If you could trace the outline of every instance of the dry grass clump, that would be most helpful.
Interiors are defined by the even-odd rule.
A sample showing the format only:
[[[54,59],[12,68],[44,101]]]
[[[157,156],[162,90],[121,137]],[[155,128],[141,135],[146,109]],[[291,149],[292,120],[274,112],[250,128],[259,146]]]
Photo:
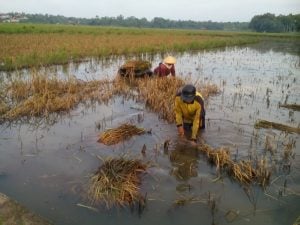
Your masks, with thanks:
[[[9,109],[9,108],[5,102],[0,100],[0,117],[3,113],[4,115]]]
[[[222,148],[218,149],[218,151],[211,151],[210,147],[206,146],[205,150],[208,158],[211,163],[215,165],[216,165],[217,169],[225,168],[229,163],[231,160],[229,150]]]
[[[101,134],[98,140],[98,142],[102,143],[106,145],[111,145],[116,144],[120,142],[128,139],[135,135],[139,135],[145,133],[145,130],[141,128],[139,128],[133,125],[129,124],[122,124],[122,125],[116,128],[107,130]]]
[[[256,168],[254,168],[251,161],[242,161],[238,163],[233,163],[229,171],[232,176],[241,183],[246,184],[250,184],[254,181],[261,185],[259,186],[265,187],[269,182],[271,174],[269,170],[265,169],[267,168],[266,162],[265,160],[261,160],[256,164]]]
[[[293,224],[294,225],[299,225],[300,223],[300,216],[298,216]]]
[[[215,84],[207,83],[199,85],[195,88],[197,88],[197,90],[199,90],[202,95],[204,99],[206,99],[210,96],[218,94],[220,92],[220,88]]]
[[[131,97],[137,100],[145,102],[147,108],[159,114],[159,118],[163,119],[171,123],[175,122],[174,109],[174,101],[177,91],[185,84],[191,82],[177,77],[146,77],[142,79],[124,79],[117,77],[114,82],[115,93],[124,95],[128,97]],[[213,84],[205,84],[200,88],[199,86],[198,89],[204,98],[219,93],[219,87]]]
[[[210,163],[216,166],[218,171],[225,171],[229,175],[235,179],[240,183],[245,185],[249,185],[255,182],[259,184],[260,186],[265,187],[269,182],[271,174],[267,167],[266,163],[263,159],[254,166],[252,162],[248,161],[234,162],[231,158],[230,154],[228,150],[222,148],[218,149],[212,149],[209,145],[205,144],[198,144],[198,150],[202,153],[206,155]]]
[[[255,128],[268,128],[275,129],[291,133],[300,133],[300,128],[298,127],[293,127],[277,123],[264,120],[257,120],[255,124]]]
[[[174,78],[146,77],[143,79],[124,79],[119,76],[112,81],[105,80],[95,81],[89,81],[85,82],[71,77],[64,79],[60,79],[55,76],[48,76],[44,74],[32,73],[27,79],[15,79],[7,82],[4,86],[3,90],[0,94],[0,121],[20,119],[22,117],[30,118],[31,117],[47,117],[51,113],[66,112],[76,107],[79,103],[88,101],[95,102],[106,103],[116,95],[121,95],[126,98],[132,98],[140,101],[144,101],[147,107],[158,114],[160,118],[164,119],[171,123],[175,121],[174,112],[174,100],[176,93],[187,81],[176,77]],[[206,96],[217,93],[219,89],[214,85],[204,85],[203,89],[203,95]]]
[[[136,79],[131,77],[132,78],[127,79],[127,78],[124,79],[123,77],[119,76],[118,76],[111,82],[113,82],[112,85],[113,93],[116,95],[122,96],[126,98],[136,98],[136,95],[137,93],[135,89],[136,89],[135,82]]]
[[[89,100],[94,101],[107,102],[114,94],[114,90],[111,83],[106,80],[98,81],[92,81],[86,82],[75,79],[76,78],[59,79],[55,76],[48,77],[47,75],[34,73],[26,79],[18,79],[9,81],[4,87],[6,95],[1,97],[5,100],[0,103],[0,119],[5,120],[13,120],[21,117],[48,116],[49,113],[67,111],[75,107],[79,103]]]
[[[136,159],[126,159],[122,157],[117,159],[113,158],[110,158],[104,161],[103,165],[101,165],[95,174],[91,177],[90,184],[88,192],[88,196],[90,200],[93,204],[103,203],[109,208],[114,205],[119,206],[123,206],[140,202],[140,199],[143,198],[139,190],[139,186],[141,183],[141,175],[147,170],[147,165]]]
[[[140,100],[143,100],[148,108],[157,113],[158,113],[159,117],[171,123],[175,122],[174,109],[174,102],[175,96],[178,90],[185,84],[190,82],[187,80],[182,79],[178,77],[153,77],[148,78],[136,80],[136,85],[138,89],[139,95]],[[197,87],[197,90],[200,91],[203,97],[206,98],[211,95],[219,93],[219,89],[217,85],[211,84],[206,84],[201,87]]]
[[[155,77],[153,78],[148,78],[137,80],[137,86],[139,93],[139,98],[145,102],[146,106],[158,114],[160,118],[167,120],[169,122],[175,122],[174,109],[174,101],[176,93],[179,88],[183,86],[185,82],[181,79],[176,77],[174,78]]]

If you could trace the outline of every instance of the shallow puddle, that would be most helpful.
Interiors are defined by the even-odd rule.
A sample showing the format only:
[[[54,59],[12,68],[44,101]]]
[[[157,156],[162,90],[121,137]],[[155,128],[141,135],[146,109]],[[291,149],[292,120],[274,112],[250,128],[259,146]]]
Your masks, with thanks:
[[[239,160],[265,157],[272,168],[271,184],[264,190],[255,186],[245,189],[225,174],[221,176],[207,162],[204,156],[196,152],[193,148],[178,140],[175,125],[158,119],[157,115],[145,109],[143,104],[117,97],[105,105],[94,105],[88,108],[82,105],[66,115],[54,116],[51,121],[35,120],[30,123],[1,124],[0,129],[0,192],[4,193],[58,225],[95,224],[188,224],[237,224],[271,224],[276,225],[293,223],[299,215],[300,207],[300,176],[299,171],[300,161],[299,134],[290,134],[270,129],[254,129],[256,119],[261,119],[298,127],[300,122],[300,112],[279,107],[279,103],[300,104],[300,60],[295,43],[279,43],[268,43],[203,52],[186,53],[177,55],[176,71],[179,76],[189,76],[193,82],[209,82],[217,84],[222,92],[218,95],[207,99],[206,130],[201,134],[205,142],[214,147],[224,146],[229,148],[233,158]],[[142,192],[147,195],[147,207],[140,216],[136,210],[122,209],[106,210],[100,207],[88,208],[84,206],[91,206],[85,196],[89,176],[95,171],[101,163],[100,157],[125,155],[139,157],[146,161],[151,161],[154,165],[143,179]],[[118,68],[125,60],[122,56],[103,61],[92,60],[78,64],[53,67],[41,70],[61,76],[71,75],[83,80],[113,78]],[[97,142],[99,133],[108,128],[116,127],[126,121],[151,130],[152,133],[134,137],[127,141],[113,146],[106,146]],[[153,67],[159,63],[161,57],[144,55],[144,59],[151,60]],[[289,143],[293,143],[288,159],[283,157]],[[171,140],[168,151],[163,147],[165,140]],[[145,144],[147,154],[140,153]],[[30,71],[18,72],[22,76]]]

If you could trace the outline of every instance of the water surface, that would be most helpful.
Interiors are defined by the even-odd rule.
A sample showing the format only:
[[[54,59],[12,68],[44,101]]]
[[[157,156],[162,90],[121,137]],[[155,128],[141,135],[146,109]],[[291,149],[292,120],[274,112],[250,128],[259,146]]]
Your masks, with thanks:
[[[157,115],[145,109],[144,105],[121,97],[115,98],[106,105],[100,103],[88,108],[82,105],[66,115],[54,116],[52,123],[34,121],[25,123],[1,124],[0,129],[0,191],[17,200],[35,212],[49,219],[56,225],[103,224],[242,224],[273,225],[292,224],[300,214],[300,176],[299,172],[300,160],[299,135],[286,133],[270,129],[255,129],[254,124],[257,119],[263,119],[296,127],[300,125],[300,113],[280,107],[278,103],[300,104],[300,67],[298,51],[295,43],[267,43],[209,51],[193,52],[176,55],[177,60],[176,69],[178,76],[189,76],[193,82],[209,82],[217,84],[221,88],[221,93],[206,100],[207,110],[207,128],[200,136],[212,147],[228,147],[233,157],[239,160],[266,157],[272,168],[271,184],[264,190],[256,186],[245,189],[225,174],[219,179],[215,167],[210,166],[203,155],[198,154],[194,149],[178,141],[175,125],[158,119]],[[89,176],[102,164],[98,157],[119,156],[125,154],[134,158],[139,157],[146,161],[151,161],[155,165],[143,179],[142,192],[147,194],[147,207],[141,215],[129,209],[118,209],[106,210],[100,207],[97,212],[80,206],[77,204],[90,205],[85,196]],[[118,67],[127,59],[123,57],[115,57],[110,59],[101,61],[94,59],[78,64],[40,68],[44,72],[61,76],[74,76],[83,80],[114,78]],[[97,142],[99,133],[107,128],[115,127],[125,122],[130,122],[147,129],[152,129],[152,133],[134,137],[128,141],[109,147]],[[294,143],[293,154],[288,160],[283,160],[284,149],[288,143]],[[152,62],[153,67],[159,63],[162,57],[158,55],[145,55],[139,56]],[[30,71],[25,70],[12,73],[7,76],[26,76]],[[191,199],[185,206],[177,206],[175,202],[181,199]],[[171,145],[168,152],[164,151],[163,144],[165,140],[171,140]],[[142,157],[141,150],[146,144],[146,156]],[[266,151],[266,139],[272,146]],[[286,170],[288,164],[291,170]]]

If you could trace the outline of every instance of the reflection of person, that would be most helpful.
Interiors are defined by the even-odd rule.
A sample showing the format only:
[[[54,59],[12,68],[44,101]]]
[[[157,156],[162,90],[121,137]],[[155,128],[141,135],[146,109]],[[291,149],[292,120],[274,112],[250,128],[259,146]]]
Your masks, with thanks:
[[[167,56],[163,61],[163,63],[159,63],[159,66],[154,69],[154,74],[158,75],[158,76],[162,77],[170,75],[175,76],[175,68],[174,64],[176,63],[176,59],[175,58],[171,56]]]
[[[185,132],[191,130],[191,139],[193,143],[196,143],[196,137],[199,130],[205,128],[205,114],[204,103],[202,95],[198,92],[196,90],[195,86],[191,85],[192,84],[187,84],[178,92],[175,98],[175,109],[176,123],[179,135],[184,138]]]
[[[175,176],[178,180],[187,180],[192,177],[196,177],[198,175],[197,168],[199,153],[197,149],[195,148],[187,148],[186,144],[182,144],[176,146],[175,150],[171,151],[170,156],[170,161],[174,167],[171,172],[171,174]]]

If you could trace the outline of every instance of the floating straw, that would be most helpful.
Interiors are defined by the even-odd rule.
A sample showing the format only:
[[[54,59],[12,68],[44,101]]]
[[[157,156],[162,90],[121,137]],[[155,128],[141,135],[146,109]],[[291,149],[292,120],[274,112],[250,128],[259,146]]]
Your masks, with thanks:
[[[145,133],[145,130],[141,128],[139,128],[133,125],[129,124],[122,124],[122,125],[116,128],[107,130],[101,134],[98,140],[98,142],[102,143],[106,145],[111,145],[116,144],[129,138],[135,135],[139,135]]]
[[[283,107],[289,109],[297,111],[300,111],[300,105],[296,104],[279,104],[279,107]]]
[[[275,129],[291,133],[300,133],[300,128],[298,127],[293,127],[277,123],[264,120],[257,120],[255,124],[255,128],[268,128]]]

